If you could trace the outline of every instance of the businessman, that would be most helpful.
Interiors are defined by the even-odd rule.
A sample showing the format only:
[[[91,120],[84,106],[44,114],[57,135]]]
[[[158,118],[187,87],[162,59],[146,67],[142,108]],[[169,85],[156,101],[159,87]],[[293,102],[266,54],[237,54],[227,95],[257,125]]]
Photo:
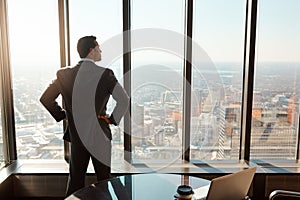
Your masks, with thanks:
[[[101,51],[95,36],[86,36],[79,39],[77,45],[77,50],[81,59],[77,65],[73,67],[66,67],[57,71],[56,78],[43,93],[40,99],[41,102],[54,118],[58,122],[65,119],[68,125],[63,138],[71,143],[71,155],[69,165],[69,175],[66,195],[68,196],[77,190],[85,186],[85,176],[90,158],[91,158],[98,181],[106,179],[110,177],[111,154],[111,135],[110,124],[117,126],[128,108],[129,102],[129,98],[122,86],[118,82],[112,70],[98,66],[94,63],[101,60]],[[116,102],[116,105],[109,117],[106,112],[106,105],[111,95]],[[59,95],[63,96],[64,108],[58,104],[56,100]]]

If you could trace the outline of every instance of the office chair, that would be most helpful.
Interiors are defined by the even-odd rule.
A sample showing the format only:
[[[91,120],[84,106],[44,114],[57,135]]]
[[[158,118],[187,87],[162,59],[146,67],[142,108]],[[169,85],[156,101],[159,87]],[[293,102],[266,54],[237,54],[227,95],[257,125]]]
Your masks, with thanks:
[[[298,200],[296,199],[300,200],[300,192],[284,190],[275,190],[271,192],[269,196],[269,200]]]

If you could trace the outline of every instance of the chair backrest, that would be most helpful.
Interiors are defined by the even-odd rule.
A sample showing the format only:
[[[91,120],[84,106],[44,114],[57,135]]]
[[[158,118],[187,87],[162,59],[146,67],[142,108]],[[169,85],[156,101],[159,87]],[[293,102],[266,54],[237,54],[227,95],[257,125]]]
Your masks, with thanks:
[[[256,171],[256,167],[247,169],[234,173],[216,178],[211,180],[210,186],[206,199],[209,200],[221,200],[225,199],[232,200],[236,200],[245,199],[245,196],[246,197],[252,182],[254,176]]]

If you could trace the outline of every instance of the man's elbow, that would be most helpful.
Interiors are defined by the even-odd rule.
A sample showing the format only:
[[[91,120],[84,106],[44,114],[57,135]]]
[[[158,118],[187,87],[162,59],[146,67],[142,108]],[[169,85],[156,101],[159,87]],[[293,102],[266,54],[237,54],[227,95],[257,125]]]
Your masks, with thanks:
[[[128,97],[127,95],[125,96],[121,99],[118,101],[117,102],[117,107],[120,108],[122,113],[125,114],[126,111],[128,110],[130,102],[130,97]]]
[[[47,107],[51,105],[51,102],[50,98],[43,94],[40,98],[39,100],[43,106]]]
[[[43,96],[45,95],[42,95],[39,100],[41,104],[46,105],[47,103],[47,99]]]
[[[120,106],[124,108],[122,109],[126,112],[128,110],[130,102],[130,96],[129,98],[126,94],[126,98],[125,96],[121,102],[120,101]]]

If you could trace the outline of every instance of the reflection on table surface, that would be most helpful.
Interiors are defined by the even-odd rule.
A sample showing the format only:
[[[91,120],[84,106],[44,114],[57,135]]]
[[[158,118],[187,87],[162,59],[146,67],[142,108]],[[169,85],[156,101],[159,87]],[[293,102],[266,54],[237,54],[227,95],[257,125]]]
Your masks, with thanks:
[[[174,194],[176,194],[177,187],[180,185],[190,185],[194,189],[210,184],[211,181],[195,177],[183,175],[165,174],[137,174],[135,175],[129,175],[117,177],[106,181],[102,181],[84,188],[74,193],[74,194],[67,198],[67,200],[73,200],[77,199],[88,200],[86,199],[105,200],[146,200],[161,199],[163,200],[174,199]]]

